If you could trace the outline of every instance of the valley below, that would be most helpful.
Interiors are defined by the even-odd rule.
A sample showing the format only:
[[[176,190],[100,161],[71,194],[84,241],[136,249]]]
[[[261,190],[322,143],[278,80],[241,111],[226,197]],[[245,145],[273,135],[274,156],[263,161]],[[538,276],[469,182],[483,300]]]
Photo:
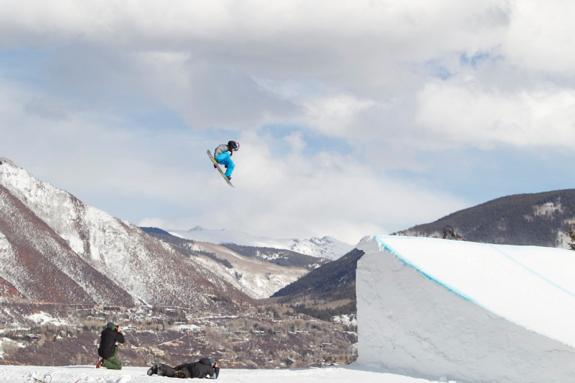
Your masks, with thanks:
[[[111,320],[120,325],[127,342],[119,347],[119,356],[125,366],[145,366],[155,362],[177,364],[207,356],[215,358],[228,368],[259,368],[306,367],[347,364],[355,360],[357,354],[355,346],[357,339],[356,329],[353,325],[324,321],[294,312],[289,306],[268,303],[257,305],[238,315],[219,314],[213,311],[199,312],[181,307],[118,307],[16,303],[3,303],[0,307],[0,364],[17,365],[41,365],[54,366],[75,364],[92,365],[97,361],[97,350],[100,332],[107,321]]]

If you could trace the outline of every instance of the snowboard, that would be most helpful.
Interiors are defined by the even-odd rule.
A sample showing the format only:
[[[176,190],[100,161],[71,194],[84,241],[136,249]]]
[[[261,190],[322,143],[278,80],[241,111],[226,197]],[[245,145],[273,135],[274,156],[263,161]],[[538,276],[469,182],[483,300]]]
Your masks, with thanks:
[[[229,186],[234,187],[232,183],[230,181],[225,175],[223,171],[220,167],[219,165],[214,158],[210,150],[207,150],[207,154],[214,166],[218,171],[222,177],[226,182]]]

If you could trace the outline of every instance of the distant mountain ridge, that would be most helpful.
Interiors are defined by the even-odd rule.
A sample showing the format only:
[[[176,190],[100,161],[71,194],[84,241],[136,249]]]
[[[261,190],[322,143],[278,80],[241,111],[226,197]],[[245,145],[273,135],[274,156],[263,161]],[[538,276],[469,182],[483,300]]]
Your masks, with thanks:
[[[149,305],[194,307],[198,310],[221,310],[234,313],[243,304],[251,304],[251,299],[202,264],[181,255],[168,245],[146,234],[137,227],[85,204],[73,195],[32,177],[28,172],[7,159],[0,159],[0,271],[0,290],[2,299],[71,304],[97,304],[127,306],[144,303]]]
[[[574,229],[575,219],[575,188],[537,193],[512,195],[499,198],[456,212],[430,223],[418,225],[395,234],[402,235],[436,237],[440,238],[450,231],[466,240],[471,241],[503,244],[544,246],[549,247],[569,248],[570,239],[569,232]]]
[[[336,316],[355,316],[356,311],[355,274],[358,260],[364,255],[362,250],[354,249],[337,260],[328,263],[312,271],[301,278],[278,291],[271,297],[282,303],[294,306],[296,310],[325,320],[329,320]]]
[[[352,246],[329,236],[325,236],[320,238],[300,239],[278,239],[255,236],[244,232],[224,229],[207,229],[200,226],[197,226],[189,230],[167,230],[172,234],[184,238],[199,241],[220,244],[232,244],[242,246],[283,249],[306,255],[334,260],[342,256],[351,250]]]
[[[327,262],[327,260],[280,249],[256,248],[233,245],[220,245],[204,242],[195,241],[175,236],[160,228],[144,227],[143,230],[150,235],[161,240],[181,253],[202,264],[208,269],[215,273],[232,285],[255,299],[267,298],[275,292],[320,265]]]
[[[278,248],[258,247],[237,245],[235,244],[224,244],[223,246],[237,253],[247,257],[251,257],[261,259],[281,266],[294,267],[301,267],[309,270],[313,270],[331,261],[327,259],[319,257],[302,254],[294,251]]]

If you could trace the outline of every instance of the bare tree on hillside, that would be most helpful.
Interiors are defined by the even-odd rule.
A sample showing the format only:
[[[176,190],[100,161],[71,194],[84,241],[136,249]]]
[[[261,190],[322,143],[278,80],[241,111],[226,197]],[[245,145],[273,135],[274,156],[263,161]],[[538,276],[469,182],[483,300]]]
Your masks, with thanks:
[[[463,236],[457,233],[455,229],[451,226],[450,225],[446,225],[443,229],[443,239],[463,240]]]
[[[574,224],[570,224],[568,230],[568,234],[570,238],[569,246],[571,250],[575,250],[575,226]]]

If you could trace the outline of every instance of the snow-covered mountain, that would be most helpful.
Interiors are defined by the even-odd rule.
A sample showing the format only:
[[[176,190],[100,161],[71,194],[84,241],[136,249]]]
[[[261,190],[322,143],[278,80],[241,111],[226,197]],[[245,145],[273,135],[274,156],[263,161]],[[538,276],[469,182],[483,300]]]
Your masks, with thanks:
[[[133,304],[134,298],[117,284],[109,280],[107,276],[72,250],[67,242],[0,183],[0,260],[0,288],[1,296],[6,299],[28,299],[34,301],[84,304],[97,303],[108,303],[120,305]],[[5,170],[7,166],[3,163],[0,169]]]
[[[160,229],[154,228],[142,228],[145,232],[169,244],[183,254],[187,255],[221,277],[229,283],[254,299],[269,298],[273,293],[307,274],[308,270],[295,262],[284,264],[274,262],[266,257],[250,256],[245,256],[240,253],[245,252],[243,248],[236,249],[210,243],[194,241],[174,236]],[[301,255],[298,255],[318,261],[319,259]],[[261,249],[265,253],[266,249]]]
[[[220,244],[233,244],[247,246],[262,247],[284,249],[307,255],[334,260],[342,256],[352,250],[353,246],[328,236],[318,238],[316,237],[308,239],[278,239],[256,236],[240,231],[229,230],[225,229],[207,229],[200,226],[197,226],[189,230],[168,230],[171,234],[184,238],[199,241]]]
[[[200,309],[215,309],[219,306],[227,310],[251,301],[248,297],[195,259],[184,256],[165,243],[149,236],[137,227],[85,204],[76,197],[45,182],[37,180],[25,170],[6,159],[0,159],[0,273],[0,290],[3,298],[37,301],[71,303],[89,303],[127,305],[139,303],[158,305],[178,305]]]

